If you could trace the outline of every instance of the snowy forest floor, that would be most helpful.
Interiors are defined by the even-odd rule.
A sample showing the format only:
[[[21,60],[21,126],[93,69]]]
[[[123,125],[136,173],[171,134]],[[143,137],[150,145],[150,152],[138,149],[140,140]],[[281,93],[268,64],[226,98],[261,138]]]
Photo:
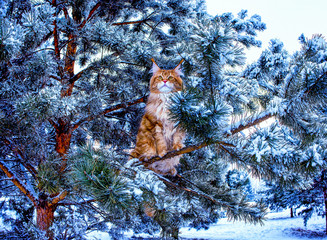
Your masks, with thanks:
[[[257,224],[258,225],[248,224],[241,222],[230,222],[225,219],[220,219],[217,224],[212,225],[208,230],[200,230],[198,231],[194,229],[182,228],[180,236],[182,240],[291,240],[302,239],[300,240],[309,239],[327,239],[327,235],[325,233],[325,224],[324,219],[320,216],[313,216],[308,222],[307,227],[304,226],[302,217],[290,218],[289,211],[282,211],[284,212],[273,213],[269,213],[266,220],[263,225]],[[90,240],[101,239],[110,239],[108,234],[100,233],[93,233],[88,236]],[[135,236],[131,233],[126,234],[126,239],[142,240],[157,239],[155,238],[148,238],[145,236]]]

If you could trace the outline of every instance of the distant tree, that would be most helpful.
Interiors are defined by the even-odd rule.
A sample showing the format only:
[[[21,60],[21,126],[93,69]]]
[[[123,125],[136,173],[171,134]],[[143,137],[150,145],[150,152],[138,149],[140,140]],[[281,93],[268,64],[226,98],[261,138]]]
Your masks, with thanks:
[[[327,201],[326,188],[327,190],[326,177],[326,170],[323,170],[319,176],[308,181],[311,183],[299,188],[293,188],[289,186],[288,187],[278,183],[272,184],[268,184],[269,188],[265,193],[266,197],[265,201],[269,207],[269,208],[273,210],[278,209],[283,209],[290,208],[291,212],[291,217],[295,216],[294,215],[294,210],[300,209],[298,212],[298,216],[303,216],[304,225],[306,226],[308,221],[312,216],[314,212],[319,216],[326,217]],[[327,228],[327,218],[326,220],[326,230]]]
[[[265,202],[269,207],[271,210],[290,209],[290,217],[294,217],[295,213],[294,212],[298,207],[300,205],[300,201],[298,193],[299,191],[300,190],[292,187],[288,188],[278,184],[267,183],[268,190],[264,191],[265,198]]]
[[[286,65],[268,64],[273,58],[262,59],[262,65],[252,65],[243,74],[237,70],[245,64],[244,47],[260,46],[256,33],[266,28],[259,15],[248,17],[243,9],[236,18],[231,14],[224,14],[213,17],[206,13],[204,1],[136,1],[86,0],[72,1],[20,1],[2,0],[0,16],[0,54],[1,58],[0,107],[0,147],[1,191],[9,200],[14,195],[19,198],[23,195],[36,210],[36,230],[32,234],[40,236],[45,233],[48,238],[84,238],[85,233],[94,229],[106,229],[106,221],[111,223],[110,233],[118,238],[123,230],[130,228],[135,232],[154,232],[161,229],[163,236],[178,238],[178,228],[188,223],[197,228],[206,227],[219,218],[222,208],[230,219],[260,222],[265,213],[262,203],[250,204],[242,191],[231,190],[225,181],[226,163],[234,163],[270,180],[283,176],[287,182],[296,182],[297,176],[310,169],[314,171],[325,167],[325,162],[318,159],[301,158],[297,145],[287,133],[294,131],[299,138],[318,143],[325,131],[325,119],[320,117],[325,108],[326,58],[324,54],[326,43],[320,35],[308,40],[303,40],[303,49],[294,55]],[[171,97],[171,118],[187,132],[186,148],[150,159],[144,166],[137,161],[127,162],[129,149],[133,148],[139,120],[142,115],[147,96],[152,56],[162,68],[177,64],[183,57],[186,90]],[[146,169],[146,164],[184,153],[177,176],[173,178],[158,175]],[[274,116],[281,121],[248,136],[241,133]],[[277,57],[280,44],[273,42],[269,53]],[[152,219],[144,214],[145,208],[152,211]]]
[[[272,40],[269,49],[264,51],[257,62],[249,66],[244,73],[246,76],[251,78],[255,77],[265,89],[260,98],[266,102],[266,99],[278,100],[280,104],[275,106],[280,108],[282,114],[279,118],[279,123],[289,128],[284,130],[286,139],[294,143],[293,147],[277,149],[274,151],[289,151],[285,155],[285,161],[296,163],[298,165],[296,168],[299,174],[290,185],[289,175],[281,175],[268,183],[267,198],[267,202],[272,209],[277,208],[306,208],[298,213],[303,216],[305,225],[315,210],[319,215],[326,216],[326,196],[325,191],[327,186],[325,181],[326,161],[326,87],[327,72],[326,63],[327,58],[326,51],[326,40],[320,35],[314,35],[311,39],[307,39],[302,35],[299,39],[302,45],[302,49],[293,55],[288,55],[280,41]],[[269,139],[273,144],[273,139]]]
[[[327,234],[327,213],[326,215],[327,207],[327,170],[323,170],[320,175],[319,177],[315,178],[313,183],[311,187],[304,190],[298,192],[298,194],[300,201],[299,207],[305,207],[298,214],[303,216],[304,223],[306,227],[307,223],[307,222],[311,217],[314,212],[323,217],[325,217],[325,221],[326,227],[325,229]]]

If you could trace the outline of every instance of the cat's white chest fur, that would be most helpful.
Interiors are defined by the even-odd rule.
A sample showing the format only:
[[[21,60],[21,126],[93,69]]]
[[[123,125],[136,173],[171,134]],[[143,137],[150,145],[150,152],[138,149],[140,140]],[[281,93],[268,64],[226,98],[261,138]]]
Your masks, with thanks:
[[[161,93],[159,94],[150,94],[150,101],[149,101],[147,106],[146,107],[146,111],[149,112],[157,117],[157,119],[163,121],[168,120],[169,115],[168,117],[169,112],[168,108],[169,102],[169,98],[171,94]]]
[[[169,105],[169,101],[171,94],[172,93],[160,93],[155,96],[156,100],[151,102],[146,108],[147,109],[145,110],[150,112],[157,117],[158,120],[160,120],[163,126],[163,134],[167,142],[167,143],[171,144],[172,137],[176,130],[172,121],[169,120],[169,109],[168,111]]]
[[[159,119],[164,121],[168,120],[169,116],[168,117],[169,112],[168,108],[169,104],[169,98],[171,95],[172,94],[168,94],[162,93],[157,95],[159,95],[159,103],[156,110],[156,115]]]

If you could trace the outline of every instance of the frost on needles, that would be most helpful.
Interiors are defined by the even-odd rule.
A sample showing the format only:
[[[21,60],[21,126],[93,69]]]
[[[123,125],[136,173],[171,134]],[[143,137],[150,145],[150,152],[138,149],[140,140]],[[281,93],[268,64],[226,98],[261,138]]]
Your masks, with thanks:
[[[288,192],[293,186],[303,193],[302,188],[326,190],[322,176],[326,167],[326,41],[322,36],[300,37],[301,48],[291,56],[279,40],[273,40],[255,63],[245,66],[246,57],[243,49],[262,46],[256,35],[267,27],[258,15],[249,16],[245,9],[235,16],[227,12],[212,16],[207,13],[204,1],[169,0],[165,1],[95,1],[57,1],[24,1],[0,0],[0,8],[0,194],[1,218],[12,227],[0,233],[20,238],[85,239],[87,234],[96,230],[107,231],[115,238],[121,238],[124,231],[131,230],[135,233],[161,233],[163,237],[178,238],[179,230],[182,226],[206,229],[222,217],[254,223],[263,223],[266,204],[249,193],[245,185],[232,184],[226,177],[232,166],[236,166]],[[162,66],[175,66],[183,58],[185,91],[172,97],[170,106],[171,118],[188,133],[185,147],[179,151],[168,153],[169,157],[183,154],[177,176],[173,178],[155,174],[137,161],[132,165],[126,165],[129,151],[133,148],[140,119],[147,99],[152,57]],[[153,216],[149,217],[143,212],[147,208],[153,210]],[[273,119],[273,124],[264,124],[267,119]],[[15,211],[15,216],[8,215],[9,210]]]

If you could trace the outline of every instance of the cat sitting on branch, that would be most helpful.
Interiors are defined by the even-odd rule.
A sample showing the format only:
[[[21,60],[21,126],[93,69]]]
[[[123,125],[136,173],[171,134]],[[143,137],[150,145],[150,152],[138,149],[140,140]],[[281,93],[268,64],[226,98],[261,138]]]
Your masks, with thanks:
[[[145,163],[153,157],[157,156],[162,157],[168,152],[181,149],[183,146],[183,141],[185,134],[179,127],[175,127],[175,124],[169,118],[169,112],[168,107],[171,94],[183,90],[183,84],[181,68],[182,60],[174,69],[166,70],[160,69],[153,59],[151,59],[153,63],[152,70],[153,74],[150,80],[150,94],[146,106],[144,115],[141,121],[136,140],[136,145],[134,149],[131,153],[131,158],[136,158]],[[174,176],[177,174],[176,167],[179,163],[181,156],[180,155],[167,159],[166,159],[149,164],[147,167],[157,173],[163,175],[170,175]]]

